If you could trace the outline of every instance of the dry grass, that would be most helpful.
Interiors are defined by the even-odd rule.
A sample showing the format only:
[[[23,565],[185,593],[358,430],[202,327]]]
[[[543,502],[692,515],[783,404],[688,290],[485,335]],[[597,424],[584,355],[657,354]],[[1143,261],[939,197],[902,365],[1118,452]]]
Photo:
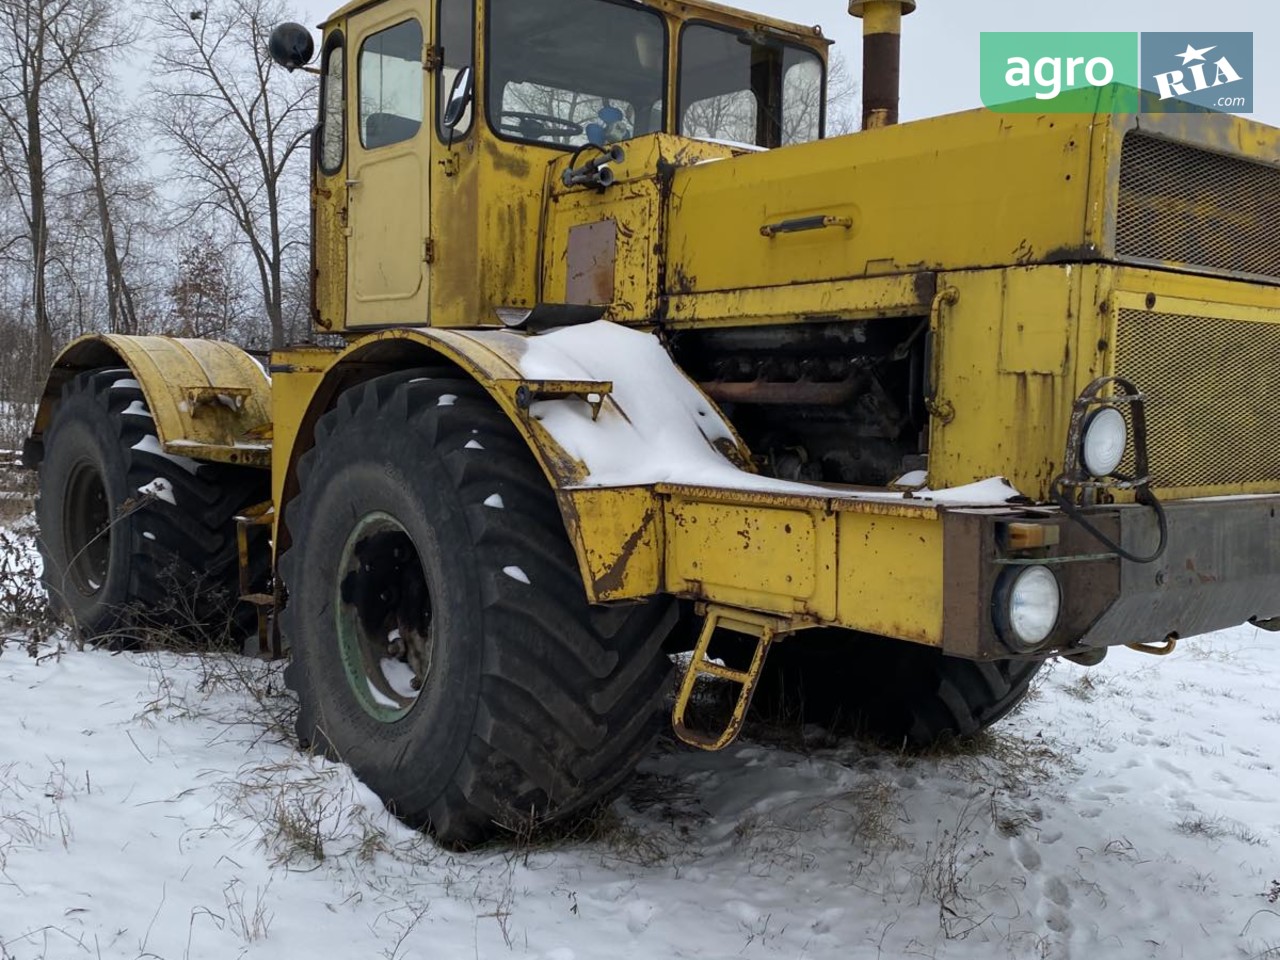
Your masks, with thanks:
[[[1173,826],[1176,831],[1190,837],[1199,837],[1213,841],[1231,838],[1251,846],[1265,846],[1268,842],[1244,823],[1221,815],[1206,815],[1197,813],[1183,818]]]

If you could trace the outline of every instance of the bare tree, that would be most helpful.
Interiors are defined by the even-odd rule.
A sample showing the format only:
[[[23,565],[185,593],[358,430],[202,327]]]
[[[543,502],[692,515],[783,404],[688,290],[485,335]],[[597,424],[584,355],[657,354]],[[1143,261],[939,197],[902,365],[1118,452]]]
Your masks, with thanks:
[[[35,331],[36,351],[34,359],[35,376],[40,378],[51,363],[54,337],[48,294],[50,259],[49,198],[51,162],[47,145],[48,101],[59,83],[65,80],[70,64],[86,64],[102,54],[110,44],[102,28],[107,16],[104,0],[0,0],[0,132],[0,173],[21,208],[25,234],[29,249],[30,309]]]
[[[231,261],[212,235],[207,233],[199,236],[180,251],[177,277],[169,290],[175,323],[174,335],[185,337],[226,339],[234,335],[238,311],[237,285]]]
[[[111,98],[111,86],[100,72],[69,60],[67,67],[70,107],[59,129],[65,148],[83,167],[92,208],[92,217],[96,222],[106,290],[107,326],[113,332],[132,334],[138,332],[138,319],[133,290],[125,271],[126,246],[118,235],[117,224],[129,215],[144,216],[149,204],[149,188],[127,172],[141,166],[125,147],[126,131],[137,128],[135,118],[118,114],[106,101]],[[129,41],[121,36],[121,45]]]
[[[682,128],[687,135],[743,143],[756,143],[760,104],[752,91],[744,86],[686,105],[682,118]],[[823,77],[816,60],[805,59],[790,66],[783,78],[783,110],[780,119],[782,145],[806,142],[817,138],[823,106]],[[831,56],[826,78],[826,135],[831,138],[858,130],[856,97],[857,85],[845,59],[839,52]]]
[[[832,54],[829,64],[827,82],[827,98],[826,133],[828,137],[839,136],[855,132],[860,128],[859,105],[857,101],[858,83],[845,55],[837,51]]]
[[[288,258],[301,254],[309,239],[304,223],[305,192],[292,182],[291,166],[313,123],[315,88],[309,78],[292,76],[275,66],[266,54],[266,40],[272,26],[288,17],[278,0],[209,0],[203,9],[192,10],[187,0],[154,0],[151,9],[159,79],[153,94],[155,124],[170,144],[178,178],[191,189],[194,201],[186,222],[200,222],[213,213],[233,223],[255,269],[275,348],[285,344],[284,300]]]

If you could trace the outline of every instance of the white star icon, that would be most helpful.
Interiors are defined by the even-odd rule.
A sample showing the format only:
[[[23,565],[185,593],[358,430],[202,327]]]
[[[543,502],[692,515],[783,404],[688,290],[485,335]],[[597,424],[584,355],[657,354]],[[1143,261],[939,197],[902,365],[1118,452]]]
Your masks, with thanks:
[[[1203,61],[1207,58],[1204,55],[1216,48],[1216,45],[1201,49],[1196,49],[1190,44],[1188,44],[1186,51],[1175,55],[1182,58],[1182,65],[1186,66],[1193,61]]]

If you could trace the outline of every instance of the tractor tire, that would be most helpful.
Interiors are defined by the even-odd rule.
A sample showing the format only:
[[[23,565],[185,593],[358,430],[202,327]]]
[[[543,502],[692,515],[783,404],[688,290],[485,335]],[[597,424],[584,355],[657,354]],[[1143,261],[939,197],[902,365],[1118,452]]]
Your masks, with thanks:
[[[673,666],[660,649],[677,611],[668,599],[614,608],[589,605],[554,493],[517,430],[478,385],[450,368],[385,375],[347,391],[316,426],[314,447],[299,460],[299,492],[284,514],[291,541],[279,564],[289,599],[279,622],[292,656],[284,677],[299,698],[298,734],[301,745],[346,763],[402,819],[456,848],[474,847],[500,831],[520,832],[585,811],[607,798],[650,750],[659,732]]]
[[[128,369],[83,372],[66,384],[44,439],[37,506],[44,585],[52,607],[85,640],[123,645],[178,638],[185,643],[237,647],[256,631],[257,610],[240,600],[239,561],[234,517],[238,512],[269,497],[269,476],[262,470],[198,462],[163,452],[143,394]],[[265,536],[259,529],[251,542],[255,585],[261,590],[268,577],[269,552]]]
[[[971,737],[1005,717],[1025,696],[1043,661],[1008,660],[980,662],[945,656],[938,649],[901,641],[834,630],[810,635],[803,632],[771,649],[754,701],[756,716],[769,722],[797,718],[835,730],[863,735],[895,747],[927,748],[943,742]]]

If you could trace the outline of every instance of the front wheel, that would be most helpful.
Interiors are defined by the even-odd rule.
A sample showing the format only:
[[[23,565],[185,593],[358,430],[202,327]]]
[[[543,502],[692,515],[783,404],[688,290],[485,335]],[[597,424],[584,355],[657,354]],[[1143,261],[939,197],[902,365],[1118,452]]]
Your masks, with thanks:
[[[589,606],[554,495],[527,447],[505,416],[474,382],[434,370],[387,375],[348,391],[316,427],[316,444],[299,463],[300,492],[284,515],[292,542],[280,561],[288,598],[280,626],[292,653],[286,677],[300,698],[299,741],[347,764],[402,818],[455,846],[475,845],[499,830],[516,830],[574,814],[607,797],[651,747],[660,727],[671,667],[660,646],[675,617],[670,601],[606,608]]]
[[[1043,662],[1011,660],[979,662],[946,656],[938,649],[902,641],[839,630],[798,634],[771,650],[754,701],[757,715],[769,721],[798,718],[834,729],[864,734],[894,746],[927,747],[942,742],[970,737],[1001,720],[1024,699]]]

